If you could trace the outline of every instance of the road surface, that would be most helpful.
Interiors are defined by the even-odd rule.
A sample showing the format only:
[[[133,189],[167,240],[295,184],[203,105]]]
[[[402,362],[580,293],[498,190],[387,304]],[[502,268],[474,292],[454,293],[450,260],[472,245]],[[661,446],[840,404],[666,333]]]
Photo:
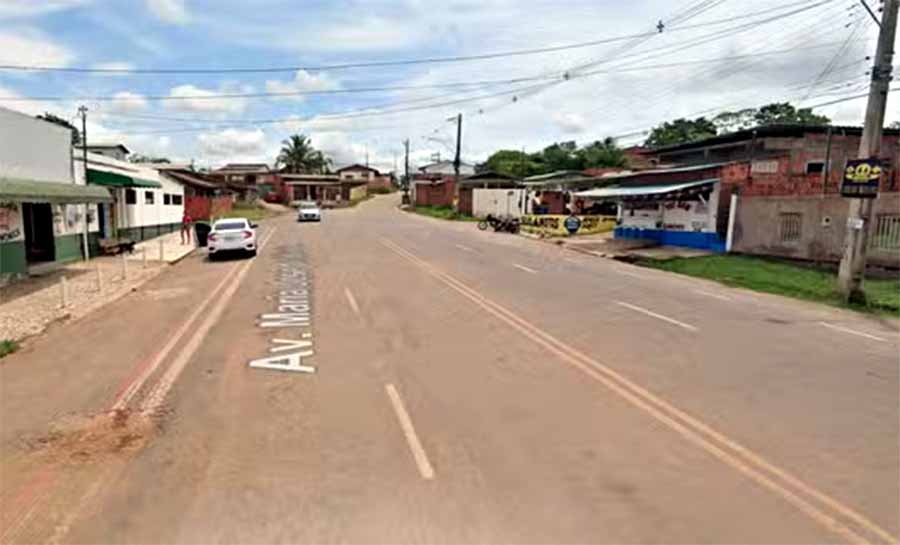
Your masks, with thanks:
[[[557,246],[399,212],[393,195],[346,210],[327,211],[322,224],[298,224],[286,216],[264,223],[257,259],[209,262],[195,254],[139,290],[78,322],[59,325],[0,364],[1,543],[896,543],[900,508],[898,334],[895,326],[853,313],[746,291],[570,252]]]

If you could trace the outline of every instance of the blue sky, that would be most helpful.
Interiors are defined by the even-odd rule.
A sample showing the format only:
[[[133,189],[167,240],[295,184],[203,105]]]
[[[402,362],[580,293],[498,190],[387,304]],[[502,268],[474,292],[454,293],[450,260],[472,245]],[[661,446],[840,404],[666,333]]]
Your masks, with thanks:
[[[875,26],[853,0],[786,2],[779,0],[723,0],[701,3],[696,0],[570,1],[498,0],[434,2],[425,1],[147,0],[0,0],[0,64],[101,68],[203,68],[301,66],[478,54],[560,45],[652,31],[660,19],[669,24],[659,36],[550,53],[471,62],[269,74],[108,75],[0,71],[0,105],[32,113],[49,111],[73,120],[79,103],[90,107],[89,135],[96,141],[123,141],[136,152],[213,165],[231,161],[274,160],[281,139],[294,132],[305,132],[339,164],[364,160],[367,150],[372,163],[389,170],[404,138],[411,139],[414,163],[451,153],[454,130],[447,117],[464,112],[464,155],[475,162],[497,148],[538,149],[557,140],[587,141],[621,134],[623,145],[641,140],[641,131],[672,117],[759,105],[779,99],[810,105],[866,91],[866,56],[874,47]],[[515,91],[530,84],[496,84],[483,87],[404,90],[317,96],[195,100],[191,97],[223,93],[285,92],[465,82],[562,73],[567,70],[575,77],[546,86],[537,93]],[[856,99],[820,109],[839,123],[860,124],[864,102]],[[424,106],[418,110],[356,117],[322,117],[393,105]],[[425,106],[500,92],[505,94],[441,107]],[[59,95],[63,101],[24,101],[16,99]],[[707,11],[686,17],[697,4],[712,5]],[[104,102],[84,98],[116,95],[120,100]],[[155,101],[152,96],[180,96],[186,100]],[[892,102],[888,119],[897,119],[898,110]],[[791,10],[810,6],[809,11],[789,16]],[[265,125],[248,120],[281,120]],[[588,62],[594,68],[577,70]]]

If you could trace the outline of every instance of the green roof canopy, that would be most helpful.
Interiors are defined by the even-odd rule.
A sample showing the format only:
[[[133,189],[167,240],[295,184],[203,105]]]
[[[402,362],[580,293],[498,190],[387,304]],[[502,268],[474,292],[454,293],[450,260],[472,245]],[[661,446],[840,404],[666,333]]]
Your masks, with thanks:
[[[19,202],[48,202],[56,204],[74,204],[112,202],[112,199],[107,189],[100,187],[62,183],[0,177],[0,200]]]
[[[159,182],[155,181],[147,180],[106,171],[96,170],[88,168],[88,184],[112,187],[134,187],[161,188],[162,186]]]

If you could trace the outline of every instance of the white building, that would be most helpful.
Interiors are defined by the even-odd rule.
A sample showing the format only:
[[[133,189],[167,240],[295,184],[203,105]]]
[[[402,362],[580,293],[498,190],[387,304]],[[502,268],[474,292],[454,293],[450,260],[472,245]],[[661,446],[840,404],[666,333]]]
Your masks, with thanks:
[[[83,180],[75,176],[71,142],[72,134],[70,129],[16,111],[0,108],[0,216],[0,278],[23,275],[53,264],[82,259],[89,239],[96,236],[97,223],[96,203],[110,203],[111,197],[106,188],[86,186]]]
[[[446,160],[444,161],[440,161],[423,166],[418,169],[422,174],[429,175],[444,175],[451,176],[455,174],[454,163],[453,161]],[[475,166],[461,161],[460,166],[460,176],[469,176],[475,174]]]
[[[103,186],[110,189],[114,200],[112,204],[100,205],[99,221],[102,238],[115,238],[139,241],[156,237],[179,229],[184,210],[184,186],[168,177],[161,176],[158,170],[139,164],[134,164],[98,154],[87,152],[89,185]],[[76,156],[77,177],[83,178],[83,159]]]

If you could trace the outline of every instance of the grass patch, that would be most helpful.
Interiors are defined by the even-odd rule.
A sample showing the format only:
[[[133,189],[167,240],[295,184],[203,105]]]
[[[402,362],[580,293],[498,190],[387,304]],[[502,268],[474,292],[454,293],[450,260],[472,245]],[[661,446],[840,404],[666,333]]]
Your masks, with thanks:
[[[837,292],[837,276],[834,272],[820,270],[780,261],[747,256],[725,255],[700,257],[663,260],[641,259],[638,264],[644,266],[717,281],[726,285],[744,288],[869,312],[885,313],[900,318],[900,279],[867,279],[864,284],[868,302],[866,306],[845,304]]]
[[[231,211],[221,216],[222,217],[244,217],[253,223],[276,215],[276,213],[259,205],[239,201],[234,203]],[[218,217],[213,220],[220,219],[220,217]]]
[[[378,187],[367,190],[371,194],[378,195],[389,194],[394,193],[398,191],[398,189],[393,187],[388,188],[386,187]]]
[[[464,214],[457,213],[452,207],[444,206],[439,207],[431,206],[417,206],[409,208],[410,211],[422,215],[444,220],[461,221],[479,221],[478,218]]]
[[[0,343],[0,358],[2,358],[17,351],[19,349],[19,345],[16,341],[12,340],[2,340]]]

